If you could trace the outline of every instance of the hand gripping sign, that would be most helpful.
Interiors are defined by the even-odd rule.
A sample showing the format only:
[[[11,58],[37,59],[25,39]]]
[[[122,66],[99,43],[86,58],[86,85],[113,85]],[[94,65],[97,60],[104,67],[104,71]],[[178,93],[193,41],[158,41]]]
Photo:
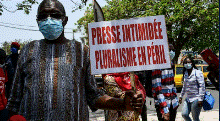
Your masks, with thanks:
[[[110,21],[106,21],[91,23],[88,24],[89,34],[90,57],[91,65],[91,74],[104,74],[108,73],[129,72],[136,71],[157,69],[170,68],[170,62],[168,46],[166,28],[165,22],[165,18],[162,14],[158,16],[154,16],[139,18],[126,19]]]

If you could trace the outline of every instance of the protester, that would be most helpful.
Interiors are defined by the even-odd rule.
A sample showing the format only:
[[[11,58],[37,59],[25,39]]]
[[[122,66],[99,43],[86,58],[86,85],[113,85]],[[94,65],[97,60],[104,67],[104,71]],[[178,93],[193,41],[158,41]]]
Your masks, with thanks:
[[[177,110],[178,106],[179,106],[176,92],[176,88],[174,82],[174,75],[173,68],[167,68],[169,69],[153,70],[152,73],[152,87],[153,95],[155,102],[155,106],[157,114],[158,120],[161,121],[167,120],[170,121],[175,121]],[[171,62],[175,55],[174,48],[170,43],[169,47],[170,51],[170,54]],[[170,66],[173,67],[172,65]],[[170,63],[172,64],[174,63]]]
[[[13,80],[14,74],[16,69],[18,57],[19,57],[18,51],[20,48],[20,44],[17,42],[12,42],[11,45],[11,54],[7,57],[6,62],[6,68],[8,76],[8,82],[6,84],[6,97],[9,98],[9,94],[10,94],[11,87]]]
[[[9,117],[8,116],[8,112],[5,108],[7,104],[7,100],[5,92],[5,86],[6,88],[5,84],[8,80],[7,77],[7,73],[5,69],[5,64],[6,54],[4,50],[2,49],[0,49],[0,121],[7,121]]]
[[[110,96],[123,99],[125,95],[125,91],[131,90],[132,88],[131,81],[130,72],[125,72],[123,73],[115,73],[111,74],[103,75],[104,81],[104,88],[107,94]],[[139,116],[141,113],[141,111],[128,111],[112,110],[108,110],[107,113],[107,121],[137,121],[139,120]],[[138,76],[134,74],[136,89],[140,91],[145,101],[146,94],[144,88],[138,79]]]
[[[141,93],[139,90],[135,95],[133,90],[126,91],[124,99],[111,97],[100,92],[97,88],[96,82],[90,72],[89,53],[88,47],[76,41],[70,41],[64,37],[64,28],[69,18],[66,16],[64,7],[58,0],[43,0],[38,7],[37,20],[40,32],[44,35],[45,39],[37,41],[33,41],[25,45],[22,50],[19,58],[15,75],[13,82],[11,94],[9,98],[7,108],[10,112],[10,116],[18,114],[24,116],[26,120],[36,121],[40,120],[59,121],[65,120],[68,121],[74,120],[75,121],[88,121],[89,119],[88,104],[93,112],[98,108],[110,110],[141,110],[143,103],[143,98]]]
[[[203,73],[202,71],[198,70],[192,58],[188,57],[184,59],[183,66],[184,64],[183,74],[183,80],[184,78],[183,87],[179,99],[180,105],[182,102],[182,98],[186,92],[187,96],[184,102],[182,110],[182,116],[185,120],[186,121],[191,121],[191,119],[189,116],[190,112],[192,112],[192,116],[194,121],[199,121],[199,117],[202,107],[202,103],[204,98],[205,90],[205,85]]]

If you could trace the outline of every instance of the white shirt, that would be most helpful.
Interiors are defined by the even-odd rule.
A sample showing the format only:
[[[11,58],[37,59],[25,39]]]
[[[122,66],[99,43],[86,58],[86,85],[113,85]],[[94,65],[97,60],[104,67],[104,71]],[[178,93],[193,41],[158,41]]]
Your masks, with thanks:
[[[183,86],[180,97],[183,97],[185,93],[187,94],[187,98],[186,99],[190,102],[192,102],[198,99],[198,101],[203,101],[205,92],[205,84],[204,79],[203,72],[194,68],[193,69],[191,73],[191,76],[190,74],[189,76],[187,71],[185,71],[184,76],[184,81]]]

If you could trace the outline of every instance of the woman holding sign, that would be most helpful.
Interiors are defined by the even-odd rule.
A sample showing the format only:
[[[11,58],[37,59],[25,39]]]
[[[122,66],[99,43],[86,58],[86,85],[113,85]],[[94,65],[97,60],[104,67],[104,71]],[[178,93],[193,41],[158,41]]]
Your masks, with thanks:
[[[123,99],[125,95],[125,91],[133,90],[132,89],[131,80],[132,80],[130,76],[130,72],[126,72],[122,73],[115,73],[111,74],[103,75],[104,79],[104,87],[106,91],[106,93],[110,96]],[[107,113],[107,120],[112,121],[137,121],[139,120],[139,116],[141,113],[141,111],[126,111],[112,110],[108,110]],[[144,99],[143,102],[145,102],[146,94],[144,87],[143,87],[138,79],[138,76],[136,75],[134,75],[135,82],[136,86],[135,88],[142,93],[143,99]]]

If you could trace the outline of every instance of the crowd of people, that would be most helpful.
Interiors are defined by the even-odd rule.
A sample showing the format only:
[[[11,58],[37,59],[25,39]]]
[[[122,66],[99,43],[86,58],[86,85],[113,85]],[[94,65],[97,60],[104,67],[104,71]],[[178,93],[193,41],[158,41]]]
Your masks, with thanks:
[[[147,120],[145,100],[148,92],[149,85],[145,84],[146,80],[151,82],[152,97],[154,98],[155,106],[159,121],[175,121],[177,109],[182,102],[184,94],[187,94],[182,111],[183,118],[187,121],[191,121],[189,115],[191,111],[194,121],[199,121],[199,116],[202,106],[202,102],[205,92],[204,78],[202,72],[197,69],[192,59],[188,57],[184,60],[183,81],[184,82],[180,97],[177,97],[177,92],[174,81],[174,72],[173,68],[151,70],[136,73],[133,78],[135,86],[131,84],[131,72],[108,74],[103,75],[104,83],[104,91],[97,88],[95,79],[90,72],[90,66],[89,51],[87,46],[83,45],[79,42],[69,40],[64,37],[64,27],[68,20],[63,6],[58,0],[43,0],[38,7],[37,16],[37,21],[40,32],[44,35],[44,39],[30,42],[23,47],[20,54],[17,53],[21,46],[16,42],[12,42],[11,47],[11,54],[7,58],[4,50],[0,48],[0,121],[6,121],[16,118],[27,120],[36,121],[48,120],[59,121],[64,120],[69,121],[73,120],[78,121],[89,121],[88,105],[93,112],[99,109],[106,110],[107,116],[106,120],[115,121],[138,121],[141,114],[143,120]],[[174,47],[170,44],[169,46],[171,62],[175,54]]]

